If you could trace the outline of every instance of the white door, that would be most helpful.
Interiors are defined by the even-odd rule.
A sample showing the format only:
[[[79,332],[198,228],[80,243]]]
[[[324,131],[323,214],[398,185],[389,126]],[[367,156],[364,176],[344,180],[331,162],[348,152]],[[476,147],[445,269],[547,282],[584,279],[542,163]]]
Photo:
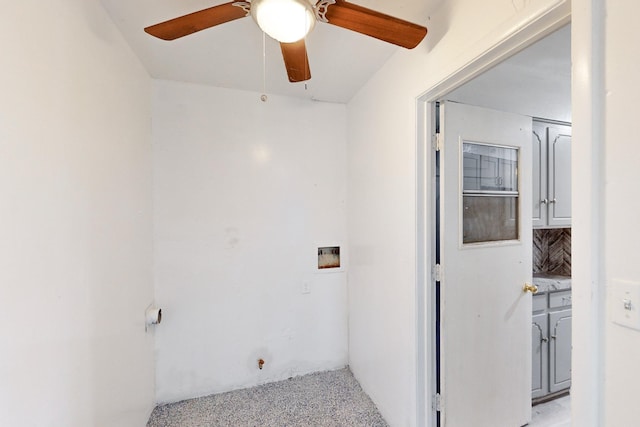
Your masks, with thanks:
[[[531,282],[532,272],[531,118],[457,103],[441,103],[441,129],[443,140],[440,155],[440,199],[441,329],[441,426],[448,427],[519,427],[529,422],[531,417],[531,347],[532,295],[522,289],[525,283]]]

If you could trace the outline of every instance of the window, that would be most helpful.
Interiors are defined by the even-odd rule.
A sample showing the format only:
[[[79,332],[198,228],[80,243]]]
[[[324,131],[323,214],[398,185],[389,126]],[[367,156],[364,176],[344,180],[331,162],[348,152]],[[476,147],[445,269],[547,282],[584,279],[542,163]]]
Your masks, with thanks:
[[[519,206],[518,177],[518,159],[519,153],[517,148],[469,142],[463,142],[463,184],[462,188],[463,210],[463,244],[500,241],[507,240],[517,240],[519,236],[518,217]]]

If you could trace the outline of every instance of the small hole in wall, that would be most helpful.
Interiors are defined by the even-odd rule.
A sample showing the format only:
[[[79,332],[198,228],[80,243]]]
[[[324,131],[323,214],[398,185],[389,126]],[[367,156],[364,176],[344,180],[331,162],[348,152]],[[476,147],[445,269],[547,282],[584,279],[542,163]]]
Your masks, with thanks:
[[[340,268],[340,246],[333,246],[331,247],[318,247],[318,269]]]

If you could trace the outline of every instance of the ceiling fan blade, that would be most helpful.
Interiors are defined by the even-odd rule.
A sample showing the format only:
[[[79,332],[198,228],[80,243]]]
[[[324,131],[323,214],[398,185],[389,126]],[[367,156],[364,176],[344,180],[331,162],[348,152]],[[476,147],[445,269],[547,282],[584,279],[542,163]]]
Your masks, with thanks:
[[[144,31],[151,35],[164,40],[173,40],[211,27],[247,16],[247,11],[241,7],[233,5],[237,2],[229,2],[176,18],[144,28]]]
[[[336,0],[335,4],[329,4],[326,8],[326,17],[329,23],[344,28],[387,42],[410,49],[414,48],[423,40],[427,33],[427,28],[416,24],[393,17],[364,7],[349,3],[343,0]]]
[[[309,80],[311,77],[306,47],[304,39],[300,40],[300,41],[292,43],[280,43],[281,48],[288,76],[290,82],[299,82]]]

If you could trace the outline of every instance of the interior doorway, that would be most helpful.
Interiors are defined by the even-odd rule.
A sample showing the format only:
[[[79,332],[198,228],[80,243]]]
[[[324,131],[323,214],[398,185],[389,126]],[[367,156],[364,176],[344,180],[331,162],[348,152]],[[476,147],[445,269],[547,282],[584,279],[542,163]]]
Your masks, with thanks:
[[[445,99],[475,105],[566,123],[571,123],[571,110],[570,27],[566,24],[569,17],[558,17],[545,29],[530,37],[537,38],[551,34],[538,44],[533,44],[527,49],[513,56],[487,72],[479,75],[464,85],[459,85],[449,82],[453,90],[441,88],[434,91],[423,98],[424,103],[422,110],[430,122],[431,128],[435,128],[434,118],[436,109],[433,101]],[[431,369],[437,371],[439,354],[431,354]],[[541,70],[527,64],[528,60],[543,65],[545,78],[540,78]],[[432,301],[440,298],[436,295],[437,287],[430,290]],[[440,338],[439,330],[431,334],[432,342]],[[432,314],[432,320],[435,325],[438,313],[435,309]],[[435,192],[432,184],[427,184],[426,190]],[[554,60],[547,54],[555,55],[560,58],[560,62]],[[540,96],[546,92],[550,96],[540,101]],[[435,415],[430,425],[439,425]],[[437,392],[438,385],[432,385],[432,392]],[[439,372],[434,372],[433,378],[439,379]],[[539,110],[539,105],[545,105],[545,111]],[[539,427],[545,424],[534,424]],[[436,398],[435,406],[439,403]]]
[[[571,25],[568,24],[446,95],[445,100],[491,108],[505,112],[522,114],[533,118],[532,146],[533,150],[533,233],[532,237],[533,257],[533,283],[541,289],[533,298],[532,321],[532,347],[531,396],[533,405],[531,426],[570,425],[570,396],[567,396],[571,385],[571,332],[572,328],[571,281]],[[556,398],[562,398],[561,405],[550,402]]]

